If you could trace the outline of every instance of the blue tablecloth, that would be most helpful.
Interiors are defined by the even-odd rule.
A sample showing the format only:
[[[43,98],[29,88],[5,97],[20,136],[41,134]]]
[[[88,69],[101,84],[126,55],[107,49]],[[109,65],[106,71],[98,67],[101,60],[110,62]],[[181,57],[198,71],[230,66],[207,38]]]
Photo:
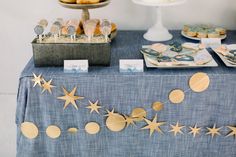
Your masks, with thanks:
[[[226,67],[219,58],[210,51],[219,65],[217,68],[179,69],[145,69],[144,73],[129,74],[119,73],[119,59],[139,59],[143,56],[138,52],[142,45],[151,44],[151,42],[145,41],[142,37],[144,32],[140,31],[119,31],[117,37],[112,44],[112,61],[110,67],[90,67],[88,74],[67,74],[63,73],[63,68],[35,68],[33,64],[33,60],[30,60],[23,71],[20,78],[16,115],[17,133],[17,157],[79,157],[109,157],[111,156],[140,157],[220,157],[225,156],[232,157],[236,156],[236,142],[233,136],[229,137],[225,137],[230,131],[226,126],[230,125],[236,126],[236,69]],[[134,107],[144,107],[148,112],[147,118],[151,120],[155,116],[156,112],[151,109],[151,104],[156,101],[164,102],[164,110],[157,112],[158,120],[167,122],[162,128],[164,134],[155,133],[149,138],[149,131],[139,129],[146,125],[145,121],[138,123],[134,126],[129,127],[120,132],[112,132],[105,127],[105,117],[94,113],[91,115],[86,107],[89,100],[94,101],[98,100],[105,110],[114,108],[116,112],[123,114],[129,115]],[[190,77],[197,72],[204,72],[209,75],[211,82],[209,88],[205,91],[201,93],[196,93],[189,89],[188,82]],[[79,106],[79,110],[75,110],[72,105],[63,110],[64,102],[56,98],[63,95],[62,86],[71,91],[75,86],[78,87],[76,94],[81,96],[85,96],[85,99],[77,102]],[[32,73],[41,74],[46,80],[53,79],[53,85],[56,85],[52,95],[47,92],[41,93],[42,89],[38,87],[33,88],[32,77]],[[35,139],[31,140],[23,136],[20,130],[20,124],[23,122],[33,122],[40,130],[39,136]],[[174,105],[168,99],[169,91],[179,88],[185,91],[185,99],[182,104]],[[50,125],[57,125],[62,131],[61,137],[55,139],[51,139],[46,135],[45,130]],[[95,135],[89,135],[83,130],[86,124],[93,121],[99,123],[101,127],[101,131]],[[169,132],[170,128],[170,124],[174,124],[178,122],[186,127],[183,130],[184,134],[175,136]],[[219,132],[223,135],[212,138],[208,135],[205,135],[207,131],[206,127],[211,127],[215,124],[219,127],[223,127]],[[202,128],[201,135],[194,138],[189,132],[189,126],[193,126],[197,123]],[[229,31],[227,39],[223,42],[229,44],[236,42],[236,31]],[[186,39],[181,36],[179,31],[173,31],[175,39],[185,42],[190,40]],[[67,133],[67,129],[71,127],[75,127],[79,128],[79,132],[74,135]]]

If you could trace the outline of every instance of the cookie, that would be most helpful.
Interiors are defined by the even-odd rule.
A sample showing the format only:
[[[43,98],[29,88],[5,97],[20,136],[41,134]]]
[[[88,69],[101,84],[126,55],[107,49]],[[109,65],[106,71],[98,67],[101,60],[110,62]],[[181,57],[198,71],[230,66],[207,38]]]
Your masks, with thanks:
[[[220,38],[220,34],[218,32],[214,31],[213,32],[209,32],[208,34],[208,38]]]
[[[219,33],[221,35],[225,35],[226,33],[226,29],[219,27],[214,29],[216,30],[215,31]]]
[[[159,43],[155,44],[154,43],[151,47],[151,49],[156,51],[160,53],[162,53],[166,51],[167,50],[167,46],[163,44]]]
[[[208,35],[207,32],[198,32],[197,35],[198,38],[207,38]]]
[[[196,31],[192,29],[190,29],[187,33],[186,31],[186,35],[192,37],[196,37],[197,35],[197,31]]]
[[[186,32],[188,32],[190,28],[190,26],[188,25],[184,25],[183,31]]]

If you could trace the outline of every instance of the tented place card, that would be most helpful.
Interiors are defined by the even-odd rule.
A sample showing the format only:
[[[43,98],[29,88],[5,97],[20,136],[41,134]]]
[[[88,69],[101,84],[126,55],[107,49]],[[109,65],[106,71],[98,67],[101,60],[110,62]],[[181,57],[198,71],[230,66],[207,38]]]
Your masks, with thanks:
[[[87,73],[88,71],[89,63],[88,65],[88,60],[64,60],[64,72],[67,73]]]
[[[144,64],[142,59],[139,59],[127,60],[124,59],[119,61],[120,65],[119,63],[120,72],[143,72],[144,70]]]
[[[219,38],[202,38],[201,41],[202,44],[206,45],[206,47],[211,47],[220,46],[221,44],[221,39]]]

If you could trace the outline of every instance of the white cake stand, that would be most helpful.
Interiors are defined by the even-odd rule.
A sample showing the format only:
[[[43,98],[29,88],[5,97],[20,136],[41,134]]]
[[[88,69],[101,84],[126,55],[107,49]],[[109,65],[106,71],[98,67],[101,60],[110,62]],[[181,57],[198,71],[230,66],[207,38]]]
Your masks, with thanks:
[[[132,0],[133,2],[137,4],[151,7],[155,7],[156,9],[156,21],[154,25],[150,28],[148,29],[147,33],[144,34],[144,38],[147,40],[152,41],[166,41],[171,40],[173,36],[169,33],[168,29],[163,26],[162,19],[161,8],[164,7],[169,6],[173,6],[182,4],[186,2],[186,0],[172,0],[165,2],[163,1],[165,0],[156,0],[156,2],[148,2],[148,0]]]

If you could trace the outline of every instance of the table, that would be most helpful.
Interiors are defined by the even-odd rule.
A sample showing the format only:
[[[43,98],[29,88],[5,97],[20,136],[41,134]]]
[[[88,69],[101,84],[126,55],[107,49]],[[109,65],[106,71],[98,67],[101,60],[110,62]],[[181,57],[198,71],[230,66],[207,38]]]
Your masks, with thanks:
[[[197,157],[201,156],[208,157],[236,156],[235,139],[233,136],[225,137],[230,131],[226,126],[236,126],[236,69],[225,67],[216,55],[213,55],[220,67],[215,68],[185,69],[160,70],[162,69],[145,69],[145,73],[137,73],[133,74],[123,73],[119,73],[119,59],[132,59],[143,58],[139,51],[142,45],[151,44],[151,42],[145,41],[142,37],[143,31],[119,31],[117,37],[112,44],[112,59],[110,67],[90,67],[88,74],[67,74],[63,73],[63,68],[34,68],[32,58],[21,74],[17,99],[16,121],[17,127],[17,157],[50,157],[54,156],[61,157],[107,157],[114,156],[137,157],[154,157],[158,156],[169,157]],[[158,120],[167,122],[161,128],[164,134],[155,132],[150,138],[148,130],[140,130],[147,123],[143,122],[136,123],[136,126],[130,126],[120,132],[112,132],[105,127],[105,116],[93,113],[91,115],[86,107],[89,100],[94,101],[98,100],[103,108],[111,110],[113,108],[119,113],[129,115],[134,108],[139,107],[145,108],[148,112],[147,118],[151,120],[157,112]],[[211,81],[209,88],[205,91],[201,93],[196,93],[190,90],[188,84],[189,78],[195,73],[201,71],[207,73]],[[85,96],[85,99],[77,102],[80,107],[77,111],[72,105],[63,110],[64,102],[56,98],[63,95],[62,86],[71,91],[76,85],[78,88],[76,94],[81,96]],[[32,77],[32,73],[41,74],[47,80],[53,79],[53,85],[57,85],[53,90],[52,95],[47,92],[41,94],[41,88],[37,87],[33,88]],[[37,138],[33,139],[29,139],[22,135],[20,128],[21,123],[26,121],[33,122],[39,129],[39,134]],[[182,104],[174,105],[168,99],[169,91],[179,88],[185,91],[185,99]],[[52,139],[47,136],[45,131],[48,126],[53,124],[59,126],[62,132],[60,137],[56,139]],[[101,127],[100,133],[94,135],[90,135],[83,130],[84,126],[91,121],[99,123]],[[207,131],[206,127],[211,127],[215,124],[219,127],[223,128],[219,131],[222,135],[213,137],[206,135]],[[178,122],[185,126],[182,130],[184,134],[179,134],[175,136],[169,130],[171,129],[170,124],[174,125]],[[189,132],[189,126],[193,126],[196,124],[202,128],[201,134],[194,138]],[[151,111],[151,104],[156,101],[160,101],[164,103],[164,109],[159,112]],[[236,42],[236,31],[230,31],[227,39],[223,42],[228,44]],[[180,36],[180,31],[172,31],[174,37],[182,42],[191,41]],[[71,127],[79,127],[79,132],[73,135],[67,133],[67,129]]]

